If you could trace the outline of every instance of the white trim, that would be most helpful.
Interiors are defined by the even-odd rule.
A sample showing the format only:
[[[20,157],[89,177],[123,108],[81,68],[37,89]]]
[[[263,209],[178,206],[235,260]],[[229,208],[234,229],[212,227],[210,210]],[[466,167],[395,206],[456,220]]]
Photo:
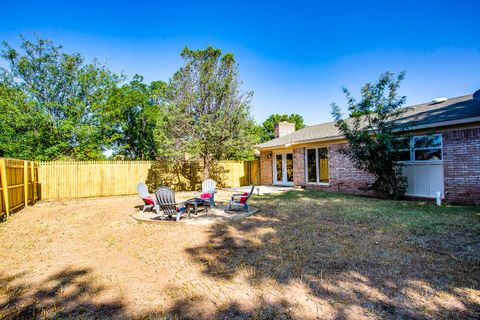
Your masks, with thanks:
[[[413,163],[433,163],[431,164],[439,163],[443,163],[443,157],[444,159],[443,150],[443,134],[441,133],[435,133],[437,134],[432,134],[416,135],[412,136],[409,142],[409,146],[410,160],[398,161],[398,162],[406,164]],[[429,137],[436,136],[440,136],[440,146],[436,147],[420,148],[415,148],[414,145],[415,138],[427,137],[431,136]],[[441,151],[441,160],[416,160],[415,157],[415,150],[431,150],[433,149],[440,149]],[[400,149],[403,151],[407,151],[409,149]]]

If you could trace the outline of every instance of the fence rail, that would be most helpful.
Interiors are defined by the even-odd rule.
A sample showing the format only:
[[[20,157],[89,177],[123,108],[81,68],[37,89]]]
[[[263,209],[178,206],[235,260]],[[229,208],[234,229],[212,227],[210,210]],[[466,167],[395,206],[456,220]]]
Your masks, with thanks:
[[[34,162],[21,160],[0,158],[0,219],[4,219],[8,217],[12,211],[14,211],[28,205],[32,205],[39,200],[39,179],[38,163]]]
[[[77,198],[136,194],[136,186],[139,181],[145,181],[152,191],[160,185],[165,185],[177,190],[197,190],[200,186],[202,169],[201,164],[194,162],[180,162],[172,165],[164,161],[52,161],[52,162],[39,162],[39,173],[41,188],[41,198],[47,200],[68,199]],[[252,161],[221,161],[212,168],[211,177],[216,180],[220,187],[232,187],[259,183],[259,163],[257,159]]]

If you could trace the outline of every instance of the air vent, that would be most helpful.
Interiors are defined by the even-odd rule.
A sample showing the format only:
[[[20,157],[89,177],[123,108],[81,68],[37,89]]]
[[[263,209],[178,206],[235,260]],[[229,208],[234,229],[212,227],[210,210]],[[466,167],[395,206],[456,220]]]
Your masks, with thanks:
[[[477,90],[473,95],[473,99],[477,101],[480,101],[480,90]]]
[[[432,104],[436,104],[444,102],[448,100],[448,98],[444,97],[439,97],[441,98],[437,98],[433,100],[432,99]]]

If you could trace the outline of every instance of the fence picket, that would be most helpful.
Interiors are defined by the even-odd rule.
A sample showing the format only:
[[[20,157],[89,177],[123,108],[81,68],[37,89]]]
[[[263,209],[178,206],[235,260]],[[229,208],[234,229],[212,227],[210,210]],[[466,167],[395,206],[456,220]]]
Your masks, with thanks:
[[[12,211],[34,204],[40,199],[50,200],[136,194],[136,186],[138,182],[152,180],[151,188],[157,188],[156,182],[184,190],[198,189],[202,179],[200,178],[203,171],[201,164],[192,162],[188,163],[181,162],[174,165],[176,171],[171,171],[169,165],[162,161],[45,161],[39,162],[0,158],[0,218],[4,216],[8,217]],[[247,161],[222,161],[218,163],[217,172],[211,176],[217,181],[218,186],[233,187],[251,184],[259,184],[259,160]]]
[[[38,168],[42,194],[41,198],[47,200],[107,196],[136,194],[136,184],[141,181],[146,181],[152,170],[158,170],[160,175],[166,177],[170,174],[169,182],[175,181],[184,188],[189,189],[198,186],[202,170],[200,166],[192,163],[187,167],[179,163],[178,172],[167,174],[166,163],[161,161],[77,161],[73,162],[53,161],[51,162],[41,162]],[[253,160],[247,164],[243,161],[221,161],[218,166],[224,172],[219,176],[215,177],[220,185],[234,187],[258,182],[258,169],[253,173],[252,168],[258,168],[258,160]]]

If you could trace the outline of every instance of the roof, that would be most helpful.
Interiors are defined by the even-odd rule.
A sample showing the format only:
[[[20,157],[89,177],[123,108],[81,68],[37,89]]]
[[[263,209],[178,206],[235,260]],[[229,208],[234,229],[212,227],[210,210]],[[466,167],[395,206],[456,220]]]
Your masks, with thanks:
[[[473,94],[452,98],[440,103],[425,103],[407,107],[407,111],[397,121],[398,123],[412,126],[411,129],[418,128],[428,128],[442,126],[455,121],[470,119],[473,121],[480,121],[480,90]],[[334,122],[328,122],[307,127],[284,136],[263,143],[256,146],[260,149],[279,147],[295,143],[321,140],[325,141],[343,138]]]

